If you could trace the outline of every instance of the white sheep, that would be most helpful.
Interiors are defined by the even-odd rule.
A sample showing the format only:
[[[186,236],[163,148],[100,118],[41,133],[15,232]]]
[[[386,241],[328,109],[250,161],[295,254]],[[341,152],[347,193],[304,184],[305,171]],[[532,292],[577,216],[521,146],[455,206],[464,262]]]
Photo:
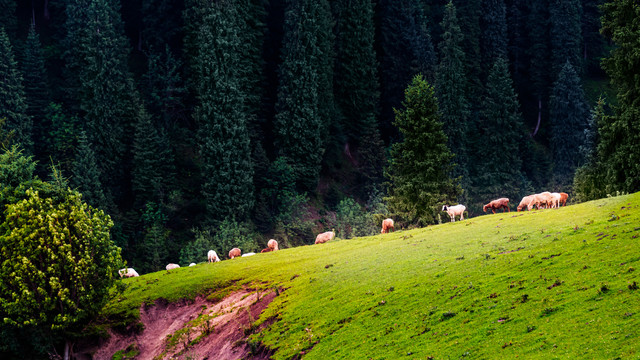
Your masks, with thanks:
[[[455,216],[460,216],[460,221],[464,220],[463,214],[466,209],[467,208],[463,205],[459,205],[453,206],[444,205],[442,209],[442,211],[446,211],[449,215],[451,218],[451,222],[455,222]]]
[[[177,269],[175,268],[180,268],[179,264],[171,263],[166,266],[166,270]]]
[[[214,250],[209,250],[208,255],[208,262],[220,262],[220,259],[217,254]]]
[[[189,266],[190,267],[196,266],[196,263],[190,263]]]
[[[119,272],[120,277],[137,277],[140,275],[132,268],[123,268],[125,269],[120,269]]]
[[[248,253],[242,254],[241,257],[246,257],[255,255],[255,253],[254,252],[250,252]]]

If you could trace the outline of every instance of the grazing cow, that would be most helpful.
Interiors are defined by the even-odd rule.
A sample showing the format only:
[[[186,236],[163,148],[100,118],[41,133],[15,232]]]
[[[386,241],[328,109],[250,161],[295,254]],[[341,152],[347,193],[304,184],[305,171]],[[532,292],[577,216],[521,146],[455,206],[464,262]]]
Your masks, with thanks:
[[[561,200],[560,198],[560,203],[562,206],[566,206],[566,203],[568,199],[568,194],[563,192],[560,192]]]
[[[509,203],[509,199],[507,198],[499,198],[501,199],[494,200],[487,204],[483,206],[483,211],[486,213],[489,208],[495,215],[495,210],[503,209],[503,213],[505,209],[506,210],[510,213]]]
[[[278,242],[274,239],[270,239],[267,244],[268,248],[272,250],[270,251],[278,251],[279,249]]]
[[[240,249],[238,248],[233,248],[233,249],[229,251],[229,258],[232,259],[236,257],[240,257],[241,255],[242,254]]]
[[[560,206],[561,200],[562,197],[560,193],[554,193],[551,193],[552,199],[552,208],[557,208]]]
[[[264,253],[273,251],[273,250],[267,247],[267,248],[261,250],[261,253]]]
[[[528,210],[530,210],[535,206],[539,209],[551,207],[553,203],[554,199],[550,192],[541,192],[543,193],[536,194],[535,193],[534,198],[528,206]]]
[[[464,220],[463,214],[466,209],[467,208],[463,205],[459,205],[453,206],[444,205],[442,209],[442,211],[446,211],[449,215],[451,219],[451,222],[455,222],[455,216],[460,216],[460,221]]]
[[[171,263],[166,266],[166,270],[170,270],[180,268],[179,264]]]
[[[315,242],[315,244],[320,244],[325,243],[331,240],[335,237],[335,232],[331,231],[329,231],[317,235]]]
[[[140,275],[132,268],[123,268],[125,269],[121,269],[118,271],[121,278],[124,277],[137,277]]]
[[[535,195],[530,195],[523,197],[521,201],[517,207],[517,210],[518,212],[525,209],[525,208],[529,209],[528,206],[534,199]]]
[[[209,250],[208,255],[208,261],[209,263],[214,262],[219,262],[220,260],[220,259],[217,254],[214,250]]]
[[[394,223],[393,219],[389,218],[383,220],[381,233],[389,233],[390,230],[394,229]]]

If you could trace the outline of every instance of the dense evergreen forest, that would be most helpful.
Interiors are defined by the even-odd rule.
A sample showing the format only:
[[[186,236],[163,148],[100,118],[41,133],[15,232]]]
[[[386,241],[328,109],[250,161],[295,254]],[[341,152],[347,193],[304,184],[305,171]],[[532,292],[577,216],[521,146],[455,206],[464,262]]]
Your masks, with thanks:
[[[377,233],[381,218],[392,216],[403,227],[440,222],[442,203],[466,203],[470,217],[482,214],[482,204],[499,197],[509,197],[513,206],[524,195],[545,190],[569,192],[574,200],[606,195],[606,191],[637,191],[640,175],[630,181],[633,158],[605,164],[599,159],[616,152],[611,144],[637,125],[638,114],[622,115],[633,127],[606,127],[606,121],[625,100],[617,96],[613,85],[624,88],[625,73],[615,56],[608,58],[610,73],[600,65],[616,46],[616,31],[624,16],[610,4],[609,24],[601,24],[604,0],[215,0],[42,0],[22,1],[0,0],[0,116],[5,146],[18,143],[22,152],[36,160],[38,177],[65,182],[93,206],[105,210],[116,223],[112,235],[124,258],[141,273],[163,269],[168,262],[204,261],[208,248],[223,254],[236,245],[244,251],[260,251],[272,237],[285,247],[312,243],[317,233],[335,228],[341,238]],[[402,201],[401,196],[421,198],[418,208]],[[416,124],[415,105],[430,124]],[[424,151],[434,153],[427,160],[410,158]],[[413,175],[402,171],[407,166],[426,170]],[[627,91],[628,103],[638,102]],[[605,172],[613,178],[597,178]]]

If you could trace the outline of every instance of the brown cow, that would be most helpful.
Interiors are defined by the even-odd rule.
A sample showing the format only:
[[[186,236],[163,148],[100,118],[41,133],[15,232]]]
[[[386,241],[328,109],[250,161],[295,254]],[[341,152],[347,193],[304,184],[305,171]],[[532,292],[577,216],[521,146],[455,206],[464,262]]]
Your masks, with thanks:
[[[561,196],[560,203],[561,206],[566,206],[566,203],[568,199],[568,194],[563,192],[561,192],[560,195]]]
[[[382,224],[382,228],[381,233],[389,233],[390,229],[394,229],[394,221],[390,218],[386,218],[388,219],[383,220]]]
[[[241,250],[238,248],[233,248],[233,249],[229,251],[229,258],[232,259],[236,257],[240,257],[241,255]]]
[[[502,198],[491,201],[490,203],[489,203],[483,206],[483,211],[486,213],[489,208],[495,215],[495,210],[503,209],[503,213],[505,209],[509,212],[510,212],[509,203],[509,199],[507,198]]]
[[[317,235],[315,242],[315,244],[318,244],[325,243],[331,240],[335,237],[335,233],[333,231],[329,231]]]

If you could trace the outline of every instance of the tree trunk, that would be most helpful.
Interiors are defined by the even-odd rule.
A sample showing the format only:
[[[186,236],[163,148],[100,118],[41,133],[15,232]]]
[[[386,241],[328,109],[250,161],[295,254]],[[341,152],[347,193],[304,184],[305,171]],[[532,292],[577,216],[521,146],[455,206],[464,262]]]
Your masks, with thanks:
[[[542,102],[540,98],[539,100],[538,117],[537,124],[532,134],[531,135],[533,138],[536,135],[539,129],[541,121],[541,116]]]

